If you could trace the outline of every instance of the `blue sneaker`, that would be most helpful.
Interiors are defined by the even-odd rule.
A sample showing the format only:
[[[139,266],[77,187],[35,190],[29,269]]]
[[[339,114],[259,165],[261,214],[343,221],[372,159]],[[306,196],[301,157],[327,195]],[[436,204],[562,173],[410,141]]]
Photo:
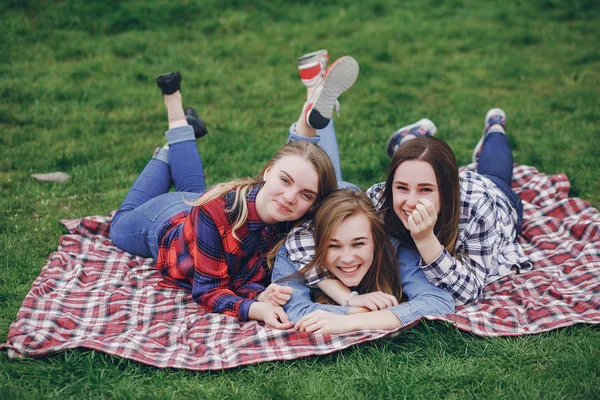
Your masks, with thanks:
[[[482,147],[489,130],[493,125],[501,125],[505,130],[506,124],[506,115],[503,109],[498,108],[494,108],[489,110],[486,114],[484,122],[484,130],[483,134],[481,138],[475,147],[472,158],[472,163],[478,162]]]
[[[387,143],[386,148],[387,155],[391,158],[399,146],[403,143],[411,139],[422,136],[434,136],[437,131],[437,128],[431,120],[424,118],[415,123],[401,128],[391,135]]]

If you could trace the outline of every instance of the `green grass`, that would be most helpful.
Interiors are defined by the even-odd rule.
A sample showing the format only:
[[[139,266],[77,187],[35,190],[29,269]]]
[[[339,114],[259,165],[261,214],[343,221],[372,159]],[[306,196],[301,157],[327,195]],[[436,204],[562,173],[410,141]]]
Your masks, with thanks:
[[[505,109],[516,163],[531,165],[546,173],[567,173],[571,182],[571,194],[600,206],[597,174],[600,169],[600,4],[595,1],[355,1],[189,1],[8,1],[0,3],[0,340],[4,341],[25,295],[64,231],[60,219],[110,213],[118,205],[155,147],[162,145],[167,118],[154,77],[177,68],[183,75],[182,91],[185,104],[196,106],[209,125],[210,135],[198,142],[210,184],[256,173],[285,139],[288,126],[297,118],[305,95],[293,62],[300,54],[326,47],[334,58],[350,53],[361,63],[361,74],[355,86],[342,97],[342,112],[336,123],[345,178],[365,188],[384,177],[388,161],[383,148],[390,132],[425,116],[437,123],[440,137],[451,143],[460,164],[468,163],[488,108],[499,106]],[[10,360],[0,352],[0,399],[71,398],[430,398],[600,398],[600,331],[595,327],[577,326],[531,337],[484,339],[460,332],[441,323],[423,323],[394,339],[362,345],[329,356],[254,365],[229,371],[204,373],[157,369],[92,351],[70,351],[39,360]],[[73,176],[69,184],[39,184],[29,174],[61,170]]]

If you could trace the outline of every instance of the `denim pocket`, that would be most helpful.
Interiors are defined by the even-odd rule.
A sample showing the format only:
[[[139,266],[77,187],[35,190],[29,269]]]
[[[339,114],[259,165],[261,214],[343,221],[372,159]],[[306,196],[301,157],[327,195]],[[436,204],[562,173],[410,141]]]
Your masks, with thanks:
[[[142,210],[144,214],[151,222],[155,222],[160,219],[165,219],[179,212],[190,209],[192,207],[185,202],[183,193],[179,192],[171,192],[157,197],[147,202]],[[185,199],[189,201],[195,200],[197,197],[185,196]]]

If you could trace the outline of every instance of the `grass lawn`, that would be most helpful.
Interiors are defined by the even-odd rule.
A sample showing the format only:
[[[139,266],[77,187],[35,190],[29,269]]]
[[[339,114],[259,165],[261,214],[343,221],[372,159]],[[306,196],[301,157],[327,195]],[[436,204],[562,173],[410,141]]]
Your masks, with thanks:
[[[0,6],[0,340],[4,342],[21,303],[64,231],[60,219],[105,214],[115,210],[153,151],[165,141],[166,113],[154,77],[170,70],[181,70],[184,105],[197,107],[211,133],[197,143],[205,165],[209,185],[245,175],[254,175],[286,138],[288,125],[297,119],[306,93],[297,76],[295,57],[325,47],[334,58],[350,53],[359,61],[362,70],[355,86],[341,98],[342,110],[336,121],[344,178],[365,188],[384,178],[388,162],[384,149],[388,136],[398,128],[426,116],[438,124],[438,135],[452,146],[460,164],[466,164],[481,133],[485,112],[492,107],[505,108],[516,163],[534,166],[548,174],[563,172],[571,179],[571,196],[584,198],[599,208],[600,130],[600,3],[594,0],[468,1],[247,1],[238,0],[174,1],[4,0]],[[594,326],[577,326],[529,337],[486,339],[462,333],[442,323],[423,323],[393,339],[358,346],[329,356],[254,365],[233,370],[202,373],[179,370],[161,370],[92,351],[70,351],[39,360],[10,360],[0,352],[0,399],[71,398],[172,398],[457,398],[596,399],[600,397],[600,330]],[[29,174],[62,171],[72,175],[69,184],[40,184]]]

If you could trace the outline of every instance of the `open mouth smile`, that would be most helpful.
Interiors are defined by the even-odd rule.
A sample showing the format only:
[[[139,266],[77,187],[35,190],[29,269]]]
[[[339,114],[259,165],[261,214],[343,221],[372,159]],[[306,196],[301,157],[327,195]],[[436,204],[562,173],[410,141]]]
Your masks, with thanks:
[[[347,274],[351,274],[355,272],[360,268],[362,264],[356,264],[358,265],[346,266],[337,266],[338,269]]]

